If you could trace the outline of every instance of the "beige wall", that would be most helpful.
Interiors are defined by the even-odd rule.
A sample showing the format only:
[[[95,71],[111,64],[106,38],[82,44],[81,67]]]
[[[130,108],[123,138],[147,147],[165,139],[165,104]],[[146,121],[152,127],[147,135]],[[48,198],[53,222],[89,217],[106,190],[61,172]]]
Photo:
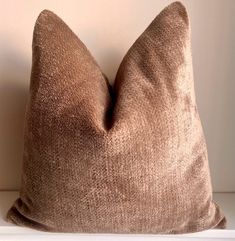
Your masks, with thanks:
[[[171,2],[166,0],[72,0],[61,1],[43,0],[39,1],[21,0],[0,0],[0,189],[19,189],[20,182],[23,133],[23,121],[29,81],[31,60],[31,43],[33,27],[36,18],[40,11],[46,8],[52,10],[65,20],[72,29],[76,32],[91,51],[107,75],[112,79],[123,56],[132,43],[164,6]],[[196,92],[199,108],[205,131],[209,151],[209,155],[214,191],[235,191],[235,107],[234,103],[235,79],[235,0],[183,0],[188,9],[192,25],[192,39]]]

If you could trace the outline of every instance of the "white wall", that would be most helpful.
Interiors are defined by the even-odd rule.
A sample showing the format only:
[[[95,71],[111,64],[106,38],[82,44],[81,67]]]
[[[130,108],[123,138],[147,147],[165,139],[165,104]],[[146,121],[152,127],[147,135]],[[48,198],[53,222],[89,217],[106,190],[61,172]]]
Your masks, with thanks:
[[[61,1],[43,0],[39,1],[21,0],[0,0],[0,189],[18,189],[20,184],[22,144],[23,138],[23,121],[29,81],[31,62],[31,47],[32,33],[35,20],[40,11],[46,8],[53,11],[62,18],[79,36],[91,51],[107,75],[112,79],[124,54],[133,42],[165,5],[173,1],[165,0],[68,0]],[[192,41],[196,92],[199,109],[204,128],[208,146],[209,156],[214,191],[235,191],[235,109],[234,104],[235,78],[235,0],[185,0],[181,1],[187,6],[191,18],[192,30]]]

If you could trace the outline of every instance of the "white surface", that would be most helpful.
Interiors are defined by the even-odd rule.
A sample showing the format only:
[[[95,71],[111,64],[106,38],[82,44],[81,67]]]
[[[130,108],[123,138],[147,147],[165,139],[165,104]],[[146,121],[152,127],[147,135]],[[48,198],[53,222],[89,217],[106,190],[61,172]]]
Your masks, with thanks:
[[[153,19],[171,0],[65,0],[42,0],[38,1],[22,0],[0,0],[0,134],[0,189],[18,189],[20,183],[23,134],[23,123],[25,106],[28,88],[31,63],[31,46],[33,26],[40,11],[46,8],[55,12],[67,23],[88,47],[106,74],[112,79],[114,78],[117,68],[122,58],[131,45]],[[183,0],[182,2],[186,5],[191,19],[192,31],[192,47],[193,51],[196,92],[198,103],[207,141],[214,191],[235,191],[235,163],[234,159],[235,153],[235,110],[234,105],[235,73],[235,0]]]
[[[65,234],[51,233],[41,232],[26,228],[19,227],[15,225],[10,224],[4,221],[5,216],[7,211],[13,202],[18,196],[18,192],[12,192],[0,192],[0,241],[15,240],[19,241],[22,240],[64,240],[69,241],[69,240],[92,241],[116,241],[121,240],[126,241],[161,240],[216,240],[224,240],[226,239],[235,240],[235,193],[218,193],[214,194],[214,198],[221,207],[226,215],[228,220],[228,226],[227,230],[210,230],[202,232],[190,234],[182,235],[123,235],[101,234]]]

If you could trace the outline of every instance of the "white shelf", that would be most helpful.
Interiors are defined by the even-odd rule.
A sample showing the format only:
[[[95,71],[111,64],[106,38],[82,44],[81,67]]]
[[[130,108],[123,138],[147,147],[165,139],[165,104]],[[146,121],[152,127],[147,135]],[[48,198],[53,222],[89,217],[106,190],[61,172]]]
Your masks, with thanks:
[[[18,196],[18,192],[14,191],[0,191],[0,241],[11,241],[15,240],[19,241],[23,240],[26,241],[31,240],[35,241],[40,240],[46,241],[48,240],[52,241],[54,240],[59,241],[63,240],[70,241],[76,240],[83,241],[125,241],[142,241],[165,240],[163,241],[171,240],[169,241],[178,240],[201,240],[205,241],[214,240],[218,241],[227,240],[235,240],[235,193],[215,193],[214,196],[215,201],[220,205],[226,216],[228,222],[228,226],[226,230],[210,230],[191,234],[179,235],[128,235],[120,234],[122,235],[108,234],[77,234],[55,233],[50,233],[37,231],[27,228],[19,227],[15,225],[7,223],[4,219],[7,211]]]

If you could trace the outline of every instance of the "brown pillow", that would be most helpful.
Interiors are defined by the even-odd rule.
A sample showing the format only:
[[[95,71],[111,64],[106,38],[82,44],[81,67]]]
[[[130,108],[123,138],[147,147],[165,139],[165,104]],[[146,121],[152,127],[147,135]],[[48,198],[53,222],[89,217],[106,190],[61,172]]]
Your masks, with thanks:
[[[46,231],[104,233],[181,233],[194,232],[212,228],[225,228],[225,219],[219,208],[213,201],[205,140],[195,100],[191,54],[189,20],[185,9],[180,2],[175,2],[162,11],[132,46],[124,58],[118,71],[113,90],[108,86],[105,77],[88,50],[63,21],[50,11],[43,11],[36,22],[33,40],[33,60],[30,90],[30,97],[26,120],[24,158],[22,181],[20,196],[8,212],[7,219],[16,224]]]

